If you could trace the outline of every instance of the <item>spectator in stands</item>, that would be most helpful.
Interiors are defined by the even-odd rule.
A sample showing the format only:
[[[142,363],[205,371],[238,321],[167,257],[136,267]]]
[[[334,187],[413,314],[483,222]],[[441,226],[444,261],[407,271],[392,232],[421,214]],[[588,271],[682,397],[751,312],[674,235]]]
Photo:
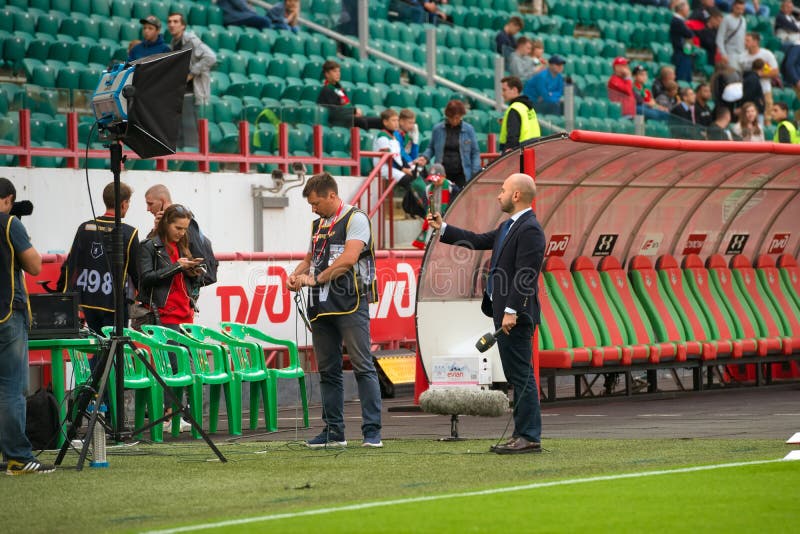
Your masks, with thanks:
[[[680,103],[679,92],[679,85],[675,82],[668,82],[665,86],[665,91],[656,98],[656,103],[662,107],[671,111],[676,105]]]
[[[506,152],[514,149],[527,140],[541,136],[540,128],[535,110],[531,101],[526,95],[522,94],[523,85],[517,77],[510,76],[501,79],[501,90],[503,99],[508,105],[502,120],[499,139],[501,152]]]
[[[669,116],[669,110],[656,103],[650,91],[646,86],[648,78],[648,74],[646,69],[643,65],[638,65],[632,70],[633,86],[633,90],[636,101],[636,113],[643,116],[649,120],[668,120]]]
[[[676,76],[678,80],[689,82],[691,81],[693,67],[692,56],[692,41],[694,35],[687,25],[686,20],[689,14],[689,5],[685,0],[681,0],[673,7],[673,16],[671,20],[669,32],[671,42],[673,50],[672,61],[676,68]]]
[[[746,51],[740,58],[739,67],[741,71],[752,70],[758,75],[765,103],[764,112],[764,118],[767,125],[771,123],[769,114],[772,106],[772,84],[780,80],[780,69],[775,55],[770,51],[760,46],[761,37],[759,33],[755,32],[749,32],[745,38],[745,47]],[[755,70],[754,63],[757,58],[763,60],[764,66],[758,70]]]
[[[763,17],[768,17],[770,13],[770,10],[768,6],[762,6],[760,0],[754,0],[750,1],[743,1],[745,14],[754,15],[756,14]],[[732,12],[734,8],[735,2],[731,0],[716,0],[716,5],[722,10],[726,12]]]
[[[399,127],[394,134],[400,144],[400,155],[405,167],[411,167],[414,161],[419,156],[419,141],[420,135],[414,111],[407,109],[402,109],[399,114]]]
[[[618,57],[613,60],[613,72],[607,83],[608,99],[613,102],[617,102],[621,104],[621,115],[628,117],[633,117],[636,113],[636,100],[633,89],[633,81],[627,58],[622,57]]]
[[[217,6],[223,11],[223,23],[226,25],[232,25],[253,27],[259,29],[272,28],[272,22],[270,18],[259,14],[249,6],[245,0],[217,0]]]
[[[515,51],[509,55],[507,66],[507,70],[510,75],[517,76],[524,82],[532,78],[537,71],[537,64],[532,55],[532,41],[526,37],[520,37],[517,41]]]
[[[427,199],[427,204],[431,213],[440,213],[444,216],[451,202],[454,198],[459,188],[446,178],[446,172],[443,166],[437,163],[431,166],[431,169],[426,179],[427,183],[425,190],[425,194]],[[412,243],[415,248],[424,249],[431,235],[431,229],[428,221],[425,218],[422,223],[421,233],[417,237]]]
[[[796,144],[800,143],[800,136],[798,133],[796,123],[788,119],[789,108],[785,102],[776,102],[773,106],[772,115],[775,121],[778,125],[776,132],[773,138],[773,142],[780,143],[785,143]]]
[[[55,471],[54,465],[42,465],[32,453],[32,446],[26,434],[26,401],[25,394],[29,387],[29,365],[28,332],[30,328],[30,307],[25,284],[25,272],[35,277],[42,271],[42,257],[32,244],[25,228],[18,218],[10,215],[16,196],[16,189],[12,182],[4,177],[0,177],[0,226],[3,230],[3,237],[0,241],[0,277],[0,307],[2,314],[0,321],[0,409],[0,450],[7,475],[47,474]],[[9,488],[4,491],[7,500],[14,490]]]
[[[445,120],[435,125],[432,130],[430,144],[422,154],[417,158],[416,163],[420,165],[426,165],[430,160],[443,165],[448,179],[462,189],[481,169],[480,151],[475,130],[472,125],[463,120],[467,112],[465,105],[461,100],[450,100],[446,106],[444,112]]]
[[[399,115],[394,109],[386,109],[381,114],[382,128],[378,133],[373,142],[372,150],[375,152],[387,152],[393,155],[390,161],[391,168],[386,164],[381,165],[380,170],[380,175],[384,178],[398,181],[404,177],[411,175],[411,170],[409,165],[404,162],[400,154],[400,143],[396,137],[396,133],[399,128]],[[381,157],[374,157],[373,162],[374,166],[379,166]]]
[[[687,22],[687,26],[692,30],[695,35],[694,44],[702,48],[706,51],[707,60],[710,65],[716,64],[717,53],[716,36],[723,17],[723,13],[715,7],[710,7],[708,11],[708,16],[705,20],[690,18]],[[705,9],[701,11],[705,14]]]
[[[654,99],[657,99],[665,90],[665,86],[668,82],[672,82],[676,81],[676,76],[675,69],[671,66],[662,66],[659,71],[658,77],[654,81],[651,88]]]
[[[720,61],[731,64],[735,67],[738,65],[738,59],[745,51],[744,43],[747,30],[747,25],[744,15],[745,4],[744,0],[734,0],[730,13],[724,16],[717,33],[716,43]]]
[[[701,138],[696,127],[695,104],[696,100],[694,90],[689,87],[684,87],[680,89],[680,102],[672,108],[670,120],[670,129],[672,137],[682,139],[697,139]]]
[[[798,99],[800,99],[800,43],[792,45],[786,52],[782,65],[782,72],[785,85],[793,88],[796,94]]]
[[[756,106],[763,119],[766,110],[765,105],[766,102],[762,87],[762,80],[758,73],[763,71],[765,64],[762,59],[756,59],[752,64],[752,70],[746,71],[742,74],[742,97],[736,104],[734,108],[734,117],[738,117],[738,110],[744,102],[753,102]]]
[[[759,123],[758,117],[759,115],[757,107],[751,102],[746,102],[740,107],[739,121],[732,123],[730,127],[732,132],[744,141],[755,142],[761,142],[765,141],[764,131]]]
[[[186,30],[186,21],[181,13],[170,13],[167,20],[168,30],[172,37],[171,46],[173,51],[188,49],[192,50],[182,110],[182,127],[179,131],[177,146],[182,147],[198,147],[197,118],[196,108],[203,108],[209,104],[211,93],[211,84],[210,71],[216,64],[217,60],[214,51],[192,32]]]
[[[153,15],[150,15],[145,18],[140,20],[142,27],[142,41],[131,49],[129,50],[128,61],[134,61],[152,55],[171,51],[170,47],[165,43],[160,32],[161,28],[161,23],[159,19]]]
[[[534,39],[531,41],[532,45],[531,57],[534,61],[535,69],[535,74],[547,67],[547,61],[544,57],[544,46],[543,42],[539,39]]]
[[[729,108],[725,106],[717,106],[714,113],[715,118],[711,125],[707,129],[706,134],[708,140],[719,140],[730,141],[734,140],[733,136],[728,127],[731,121],[731,112]]]
[[[391,9],[397,12],[399,20],[412,23],[426,23],[437,24],[447,20],[447,15],[439,9],[438,4],[440,2],[421,0],[396,0],[391,3]]]
[[[711,100],[711,89],[709,85],[705,83],[701,83],[696,86],[695,91],[695,105],[694,103],[695,112],[694,112],[696,123],[701,126],[706,127],[710,125],[713,121],[713,113],[709,104]]]
[[[289,30],[295,33],[299,32],[298,20],[300,12],[300,0],[285,0],[276,4],[267,12],[274,28],[278,29]]]
[[[548,67],[534,76],[525,84],[523,92],[533,103],[534,107],[539,113],[546,114],[559,115],[563,114],[564,78],[563,74],[565,59],[558,54],[551,56],[548,62]]]
[[[784,47],[790,46],[794,44],[800,43],[800,25],[795,17],[793,13],[794,6],[792,0],[784,0],[781,4],[779,12],[775,19],[774,26],[774,31],[775,35],[781,42]]]
[[[341,65],[333,60],[326,60],[322,67],[324,80],[322,88],[318,96],[317,103],[327,107],[329,111],[329,121],[331,125],[347,127],[356,126],[363,129],[382,129],[382,122],[380,118],[364,116],[360,110],[352,105],[340,82],[341,78]]]
[[[496,52],[502,55],[508,61],[509,56],[516,48],[516,35],[524,28],[524,24],[521,18],[517,16],[512,16],[504,26],[502,30],[498,32],[495,38],[496,48]]]
[[[740,72],[728,64],[719,62],[715,67],[715,71],[710,80],[710,86],[712,94],[712,99],[715,103],[716,107],[725,106],[732,112],[734,108],[731,102],[740,100],[742,91],[741,87],[742,77]],[[733,88],[728,90],[729,99],[735,96],[734,100],[730,101],[723,98],[726,88],[733,85]],[[737,91],[735,84],[739,84],[738,95],[731,95],[731,91]]]
[[[711,16],[712,10],[718,10],[715,6],[715,0],[701,0],[692,2],[692,10],[689,17],[690,20],[696,20],[701,21],[704,25],[707,24]]]
[[[88,328],[94,332],[101,333],[104,326],[113,326],[115,322],[115,310],[114,293],[110,290],[113,277],[111,256],[113,247],[111,238],[114,227],[116,203],[114,181],[103,188],[102,197],[106,210],[104,214],[81,224],[77,230],[66,261],[62,265],[56,289],[60,292],[74,291],[78,294],[80,306]],[[130,285],[126,294],[134,295],[134,289],[138,288],[138,272],[136,268],[138,264],[139,240],[137,229],[122,222],[124,268],[123,277],[125,286]],[[125,183],[120,183],[120,218],[124,218],[128,211],[132,194],[132,188]],[[124,314],[123,322],[126,326],[128,319],[127,307],[123,306]],[[89,279],[101,281],[100,285],[87,283]]]

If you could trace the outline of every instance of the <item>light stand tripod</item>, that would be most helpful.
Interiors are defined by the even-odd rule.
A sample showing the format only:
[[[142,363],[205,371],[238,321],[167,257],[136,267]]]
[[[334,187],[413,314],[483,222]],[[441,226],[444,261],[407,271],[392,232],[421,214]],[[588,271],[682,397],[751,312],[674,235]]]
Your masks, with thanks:
[[[137,350],[130,339],[124,336],[124,249],[122,233],[120,192],[120,177],[123,158],[119,132],[113,132],[112,140],[109,144],[111,168],[114,179],[115,207],[115,223],[112,235],[112,259],[115,327],[114,334],[98,355],[98,360],[92,372],[91,388],[81,390],[75,402],[75,406],[68,414],[69,423],[65,442],[62,446],[54,464],[60,465],[76,434],[84,414],[92,401],[95,401],[95,409],[91,411],[83,444],[76,468],[81,471],[94,433],[105,429],[96,429],[99,411],[97,408],[102,401],[107,389],[109,376],[112,366],[116,367],[116,423],[113,427],[113,437],[115,441],[122,441],[123,436],[128,437],[135,435],[175,415],[170,413],[154,421],[151,413],[151,422],[140,429],[136,429],[131,432],[123,432],[124,422],[124,350],[126,344],[133,349],[133,357],[138,357],[161,387],[169,400],[178,407],[178,412],[196,429],[222,463],[227,461],[206,433],[192,416],[187,406],[175,397],[170,387],[166,385],[149,360]],[[159,409],[153,405],[152,410]]]

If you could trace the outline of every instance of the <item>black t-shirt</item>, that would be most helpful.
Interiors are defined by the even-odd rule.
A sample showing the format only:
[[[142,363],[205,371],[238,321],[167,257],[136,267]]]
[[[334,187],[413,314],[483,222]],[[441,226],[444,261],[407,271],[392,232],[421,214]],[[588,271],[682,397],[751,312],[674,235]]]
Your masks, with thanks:
[[[461,123],[456,127],[452,127],[445,122],[445,142],[442,165],[444,166],[447,178],[449,180],[460,187],[464,186],[466,182],[460,151],[460,145]]]

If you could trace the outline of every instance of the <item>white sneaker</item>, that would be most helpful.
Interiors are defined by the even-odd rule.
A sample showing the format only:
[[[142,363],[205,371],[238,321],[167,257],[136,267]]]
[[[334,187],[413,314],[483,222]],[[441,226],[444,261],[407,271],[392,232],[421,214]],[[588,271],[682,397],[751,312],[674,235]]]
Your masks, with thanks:
[[[188,432],[192,430],[192,424],[185,420],[186,419],[181,419],[180,422],[180,432]]]

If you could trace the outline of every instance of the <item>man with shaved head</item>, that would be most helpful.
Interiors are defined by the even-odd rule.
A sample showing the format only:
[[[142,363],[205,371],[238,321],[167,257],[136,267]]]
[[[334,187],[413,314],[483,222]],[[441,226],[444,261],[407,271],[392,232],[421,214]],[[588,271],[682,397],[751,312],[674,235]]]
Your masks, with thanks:
[[[532,210],[532,205],[536,192],[535,183],[529,175],[518,173],[511,175],[504,181],[497,198],[501,210],[511,217],[489,233],[478,234],[443,223],[440,213],[429,214],[427,219],[431,228],[440,229],[440,241],[475,250],[492,250],[490,269],[483,297],[482,310],[486,315],[493,318],[496,330],[502,328],[503,334],[496,336],[504,374],[514,390],[514,430],[510,440],[489,449],[498,454],[541,453],[541,415],[538,392],[532,365],[532,338],[540,316],[538,293],[538,281],[546,244],[544,233]]]
[[[192,213],[188,230],[189,248],[193,258],[202,258],[206,260],[200,265],[206,272],[198,280],[199,286],[194,288],[195,292],[192,297],[196,299],[199,287],[216,283],[218,262],[215,258],[211,241],[200,229],[196,219]],[[154,217],[154,225],[147,237],[153,238],[159,222],[165,210],[173,204],[170,192],[164,184],[157,184],[150,187],[145,193],[145,200],[147,209]]]

